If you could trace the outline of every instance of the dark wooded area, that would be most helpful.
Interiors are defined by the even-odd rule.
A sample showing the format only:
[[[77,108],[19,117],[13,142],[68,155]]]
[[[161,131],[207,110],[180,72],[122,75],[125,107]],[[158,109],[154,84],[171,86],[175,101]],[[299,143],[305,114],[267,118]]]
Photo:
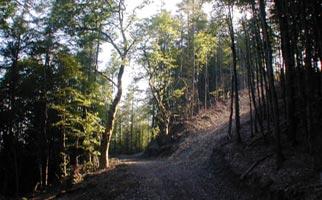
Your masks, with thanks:
[[[228,138],[237,145],[243,144],[245,136],[241,130],[240,95],[242,91],[247,93],[249,110],[250,136],[256,138],[261,138],[268,143],[273,141],[277,171],[288,158],[282,150],[293,148],[311,155],[315,171],[322,171],[322,28],[322,3],[318,0],[205,0],[182,0],[177,6],[177,13],[173,14],[162,7],[150,17],[142,19],[137,16],[139,12],[150,6],[149,2],[143,1],[131,11],[126,0],[61,1],[57,0],[35,1],[29,0],[0,1],[0,189],[0,194],[7,196],[19,196],[45,190],[56,185],[77,183],[81,181],[82,175],[109,167],[109,152],[113,155],[138,153],[156,145],[160,146],[172,144],[185,122],[194,120],[194,116],[223,102],[230,105],[228,129]],[[121,86],[131,69],[136,72],[128,87]],[[107,66],[101,66],[99,55],[103,55]],[[211,14],[204,12],[204,6],[211,7]],[[140,89],[140,81],[146,81],[146,88]],[[259,162],[255,162],[245,174],[252,170]],[[111,47],[105,49],[107,42]]]

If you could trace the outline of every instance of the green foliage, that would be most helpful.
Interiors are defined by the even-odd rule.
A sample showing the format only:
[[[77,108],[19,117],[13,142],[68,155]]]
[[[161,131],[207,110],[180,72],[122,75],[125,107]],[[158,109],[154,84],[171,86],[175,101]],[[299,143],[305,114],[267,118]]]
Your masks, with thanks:
[[[124,154],[135,153],[143,151],[147,146],[149,142],[153,139],[153,131],[150,124],[150,115],[151,105],[144,99],[139,99],[140,95],[138,94],[143,91],[138,90],[137,86],[134,82],[126,94],[124,99],[117,114],[115,126],[111,144],[111,153],[113,154],[120,153]]]
[[[221,97],[230,87],[231,72],[230,67],[232,62],[229,37],[223,25],[225,19],[220,15],[208,20],[202,9],[203,4],[210,1],[193,0],[184,0],[180,3],[178,17],[164,10],[139,24],[133,23],[137,18],[135,12],[127,17],[118,14],[118,1],[85,0],[7,1],[1,0],[0,5],[0,70],[0,117],[1,121],[0,140],[0,162],[6,164],[0,174],[8,174],[8,180],[17,180],[15,176],[23,175],[18,181],[32,179],[30,185],[34,186],[39,182],[44,187],[45,182],[62,181],[61,177],[72,174],[75,161],[84,166],[84,171],[96,169],[98,153],[101,137],[108,117],[106,114],[116,88],[110,79],[114,80],[121,64],[130,64],[130,59],[134,58],[145,68],[145,74],[141,77],[150,83],[146,99],[137,99],[141,92],[134,84],[128,90],[117,114],[111,146],[112,153],[134,153],[143,150],[156,135],[162,133],[169,134],[174,126],[174,121],[188,118],[204,104],[202,100]],[[99,66],[98,56],[104,42],[112,43],[117,47],[111,54],[108,66],[102,73],[98,72]],[[244,34],[239,34],[237,38],[237,47],[245,50]],[[241,76],[244,72],[241,64],[238,72]],[[7,163],[2,160],[8,157],[13,158]],[[139,41],[141,48],[132,48]],[[6,173],[16,168],[16,173]],[[25,174],[37,174],[31,178]],[[145,1],[139,8],[149,3]],[[21,167],[26,163],[28,169]],[[239,55],[239,59],[243,60],[243,55]],[[134,49],[138,54],[132,54]]]
[[[175,73],[179,68],[179,63],[176,61],[179,56],[180,50],[176,44],[180,41],[179,23],[177,19],[171,16],[168,12],[163,11],[158,15],[152,17],[147,28],[149,36],[145,44],[149,44],[144,46],[142,61],[144,63],[149,80],[149,85],[157,107],[158,109],[157,118],[157,122],[161,132],[166,133],[171,125],[170,119],[172,115],[176,110],[171,108],[171,105],[176,103],[182,95],[184,88],[178,85],[178,80]]]
[[[198,32],[195,37],[194,42],[195,47],[196,49],[195,54],[197,59],[195,61],[202,65],[206,64],[208,58],[213,51],[216,46],[216,39],[212,35],[205,32]]]
[[[0,24],[1,30],[4,30],[9,28],[9,25],[7,20],[14,14],[16,8],[16,4],[12,1],[2,0],[0,0]]]
[[[63,177],[72,173],[72,163],[75,156],[78,164],[91,163],[94,167],[100,141],[100,136],[103,131],[107,103],[111,95],[111,85],[102,77],[94,71],[96,65],[92,52],[96,52],[97,34],[80,31],[83,19],[88,27],[96,27],[97,20],[105,20],[110,14],[108,10],[109,6],[105,4],[99,12],[103,1],[89,1],[83,4],[73,1],[58,1],[49,1],[33,2],[33,7],[29,6],[30,1],[0,1],[0,38],[2,42],[0,46],[0,67],[1,71],[0,80],[0,112],[2,128],[0,132],[0,151],[1,163],[6,163],[1,159],[15,154],[15,158],[2,167],[7,171],[15,167],[15,173],[9,173],[8,180],[18,180],[17,185],[22,185],[24,192],[29,186],[34,187],[36,183],[42,183],[41,187],[45,187],[44,182],[52,183]],[[9,193],[20,189],[11,185],[11,189],[3,189]],[[18,182],[23,179],[30,180],[26,186]],[[95,12],[83,12],[92,8]],[[21,178],[14,179],[18,174],[22,174]],[[33,179],[27,176],[33,173]],[[1,170],[0,177],[4,176]]]

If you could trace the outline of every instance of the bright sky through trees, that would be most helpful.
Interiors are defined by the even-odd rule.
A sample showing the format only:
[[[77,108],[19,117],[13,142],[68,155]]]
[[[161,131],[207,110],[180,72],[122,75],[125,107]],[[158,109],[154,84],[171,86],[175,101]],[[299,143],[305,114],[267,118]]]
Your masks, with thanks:
[[[321,183],[318,179],[322,169],[322,108],[322,83],[321,62],[322,58],[321,5],[319,0],[306,1],[292,0],[285,1],[271,0],[0,0],[0,199],[43,199],[48,197],[74,199],[120,199],[158,199],[161,187],[163,200],[178,196],[182,199],[264,199],[253,196],[253,185],[242,195],[243,182],[259,174],[258,180],[266,179],[271,183],[268,191],[266,180],[260,186],[255,180],[254,185],[262,189],[257,192],[262,196],[275,196],[302,199],[316,199],[322,195],[322,191],[311,197],[307,196]],[[172,184],[167,189],[162,186],[170,180],[179,186],[174,194]],[[206,163],[220,163],[218,173]],[[212,178],[205,181],[196,175],[211,174]],[[139,152],[152,158],[141,160]],[[133,167],[126,160],[139,160]],[[228,176],[232,171],[242,172],[233,176]],[[75,191],[79,187],[87,189],[79,192]],[[151,178],[159,179],[151,185]],[[214,156],[214,149],[221,154]]]
[[[171,14],[176,15],[176,11],[178,10],[177,6],[182,0],[152,0],[147,6],[142,9],[137,11],[137,17],[140,19],[148,18],[158,13],[162,9],[166,10],[171,12]],[[101,52],[99,56],[99,68],[102,70],[107,67],[111,57],[112,47],[109,43],[105,43],[101,45]],[[133,59],[130,64],[125,71],[125,75],[123,81],[124,88],[128,88],[139,69],[139,67],[134,64]],[[127,12],[130,13],[132,12],[134,8],[141,4],[145,0],[130,0],[126,2],[127,4]],[[209,17],[212,9],[211,4],[205,3],[203,7],[204,11]],[[138,84],[139,89],[145,90],[148,86],[147,81],[142,79]]]

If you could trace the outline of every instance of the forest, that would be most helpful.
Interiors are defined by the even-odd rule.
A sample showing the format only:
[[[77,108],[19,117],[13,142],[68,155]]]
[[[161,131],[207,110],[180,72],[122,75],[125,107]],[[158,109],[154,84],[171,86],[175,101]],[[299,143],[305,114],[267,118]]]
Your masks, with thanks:
[[[0,198],[17,198],[47,193],[60,186],[74,187],[82,183],[87,174],[104,173],[113,177],[113,159],[123,156],[142,154],[171,169],[170,160],[162,163],[162,159],[172,159],[189,139],[197,136],[189,135],[187,124],[197,124],[198,115],[206,123],[215,115],[222,121],[227,122],[218,134],[224,135],[225,143],[240,151],[256,146],[270,151],[268,155],[256,162],[241,175],[242,179],[253,171],[255,167],[271,158],[275,171],[291,165],[288,161],[296,157],[305,157],[313,175],[320,174],[320,183],[314,185],[315,192],[320,192],[316,199],[322,198],[322,28],[322,2],[318,0],[175,0],[142,0],[138,1],[120,0],[0,0]],[[201,143],[193,144],[210,152],[220,143],[201,138]],[[208,192],[209,198],[195,197],[193,191],[182,196],[162,198],[167,199],[216,199]],[[131,194],[124,199],[161,199],[152,196],[145,198],[141,196],[132,198]],[[227,116],[221,113],[215,109],[227,109]],[[176,157],[183,162],[190,162],[188,158]],[[205,142],[211,142],[211,146],[201,147]],[[240,199],[231,197],[218,199]],[[112,180],[109,185],[118,184]],[[294,185],[297,179],[291,179]],[[171,1],[174,6],[169,8]],[[206,156],[201,153],[198,157]]]

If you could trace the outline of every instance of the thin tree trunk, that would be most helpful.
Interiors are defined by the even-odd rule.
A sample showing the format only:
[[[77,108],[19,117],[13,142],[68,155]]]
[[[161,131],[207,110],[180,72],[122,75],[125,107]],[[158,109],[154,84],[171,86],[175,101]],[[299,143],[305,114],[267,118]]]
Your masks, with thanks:
[[[105,130],[102,136],[100,148],[100,169],[104,169],[109,167],[109,147],[112,136],[114,121],[117,110],[118,105],[121,99],[122,93],[122,78],[124,71],[125,66],[122,64],[118,72],[117,81],[117,92],[108,110],[107,115],[107,120]]]
[[[311,59],[312,61],[312,41],[310,37],[309,30],[309,26],[307,22],[305,25],[305,36],[306,40],[305,45],[306,49],[305,50],[305,60],[304,58],[305,66],[305,70],[304,68],[305,76],[305,86],[306,84],[305,91],[305,101],[306,109],[305,107],[306,115],[305,119],[307,127],[306,134],[306,138],[308,146],[308,150],[311,154],[312,152],[312,137],[311,133],[313,128],[312,125],[313,118],[312,115],[312,103],[313,89],[312,82],[309,80],[313,77],[312,66]],[[306,7],[309,7],[308,2],[304,0],[303,5],[304,6],[303,10],[307,12]]]
[[[254,131],[253,126],[254,128],[253,123],[254,125],[253,121],[254,123],[253,118],[253,114],[252,101],[251,92],[251,88],[250,84],[251,86],[250,76],[248,76],[248,92],[249,100],[250,116],[250,123],[251,133],[251,137],[254,137]]]
[[[280,79],[281,84],[282,96],[283,100],[283,104],[284,110],[283,108],[285,118],[287,115],[287,106],[286,95],[286,91],[285,76],[284,68],[282,65],[281,70],[281,81]]]
[[[229,17],[228,15],[229,25],[230,35],[231,43],[231,47],[233,59],[233,67],[234,81],[235,99],[235,120],[236,142],[239,143],[241,142],[240,129],[240,118],[239,103],[238,84],[237,65],[236,53],[235,40],[233,23],[232,16],[232,9],[233,9],[230,5],[229,8]]]
[[[45,58],[45,64],[43,69],[44,83],[44,88],[43,95],[44,93],[43,100],[44,107],[43,114],[43,119],[42,130],[43,138],[45,145],[45,169],[42,183],[46,186],[48,185],[48,181],[49,155],[49,144],[47,131],[48,117],[48,96],[47,98],[48,84],[47,86],[48,81],[47,72],[49,68],[50,58],[49,54],[50,52],[50,46],[48,43],[47,46]],[[49,41],[51,37],[51,31],[49,31],[48,33]]]
[[[208,99],[207,101],[209,82],[207,81],[209,81],[208,78],[208,58],[206,58],[205,72],[204,75],[204,108],[206,111],[207,107],[207,103]]]
[[[131,104],[131,119],[130,134],[130,139],[131,137],[130,142],[130,152],[134,151],[133,150],[133,144],[134,128],[134,109],[133,98],[135,97],[132,97]]]
[[[259,23],[258,19],[258,15],[255,6],[255,0],[254,0],[250,3],[252,3],[252,12],[255,20],[253,23],[253,33],[255,38],[254,38],[256,50],[255,54],[256,62],[256,80],[257,86],[258,100],[260,112],[260,116],[263,120],[265,118],[267,105],[265,98],[264,91],[264,76],[265,70],[263,70],[262,57],[261,39],[258,25]]]
[[[232,121],[234,105],[234,78],[232,73],[231,76],[231,86],[230,101],[230,112],[229,121],[228,136],[230,140],[232,137]]]
[[[282,161],[283,161],[284,157],[282,153],[280,138],[280,133],[279,116],[278,99],[275,87],[274,80],[274,75],[272,61],[272,50],[271,43],[268,30],[269,30],[269,27],[266,21],[266,17],[265,4],[264,0],[259,0],[262,29],[266,59],[266,64],[268,72],[270,94],[272,101],[272,110],[273,116],[274,130],[274,134],[276,138],[276,152],[277,164],[279,167]]]
[[[279,25],[281,33],[282,53],[285,62],[286,74],[286,83],[287,115],[287,119],[288,135],[290,139],[294,145],[297,143],[296,138],[296,132],[295,109],[295,82],[294,78],[295,74],[295,64],[292,49],[290,38],[289,26],[288,17],[287,2],[278,0],[275,0],[275,4],[277,12],[279,19]]]
[[[16,195],[18,195],[20,191],[20,187],[19,189],[20,183],[19,173],[18,158],[18,151],[17,146],[19,129],[16,123],[15,117],[16,113],[17,104],[16,97],[16,85],[18,81],[19,77],[19,71],[18,66],[19,56],[21,49],[21,40],[22,33],[18,32],[16,36],[17,41],[14,44],[13,58],[12,60],[11,71],[9,81],[9,95],[10,105],[11,123],[12,123],[9,129],[10,140],[12,147],[10,147],[11,151],[11,152],[9,152],[9,157],[11,157],[10,153],[13,153],[12,154],[15,179],[15,189]],[[23,9],[20,16],[17,20],[21,22],[24,20],[24,17],[27,11],[29,2],[30,1],[26,0],[23,5]]]
[[[19,185],[20,185],[19,181],[19,176],[17,152],[17,146],[16,148],[17,142],[18,128],[16,125],[16,118],[15,120],[17,104],[16,99],[16,84],[18,80],[19,77],[18,72],[18,64],[19,54],[20,44],[21,40],[20,35],[16,44],[14,59],[11,66],[10,81],[9,87],[10,101],[10,108],[11,126],[9,127],[10,147],[11,153],[10,151],[9,156],[9,157],[13,156],[13,164],[15,180],[15,191],[17,196],[19,193]],[[11,156],[10,153],[12,154]]]
[[[255,97],[254,79],[254,75],[251,66],[250,54],[249,50],[250,48],[249,41],[250,39],[247,30],[243,23],[243,27],[245,34],[246,53],[246,58],[247,72],[249,79],[249,86],[252,103],[254,108],[255,116],[255,131],[256,129],[256,122],[258,122],[258,126],[259,124],[261,135],[262,133],[265,138],[263,123],[262,119],[258,111],[257,105]]]
[[[62,134],[62,151],[61,149],[62,155],[62,161],[63,161],[62,165],[63,165],[62,167],[63,177],[66,177],[67,175],[67,163],[66,148],[66,138],[65,127],[63,127]],[[65,119],[65,115],[64,113],[64,117]]]

